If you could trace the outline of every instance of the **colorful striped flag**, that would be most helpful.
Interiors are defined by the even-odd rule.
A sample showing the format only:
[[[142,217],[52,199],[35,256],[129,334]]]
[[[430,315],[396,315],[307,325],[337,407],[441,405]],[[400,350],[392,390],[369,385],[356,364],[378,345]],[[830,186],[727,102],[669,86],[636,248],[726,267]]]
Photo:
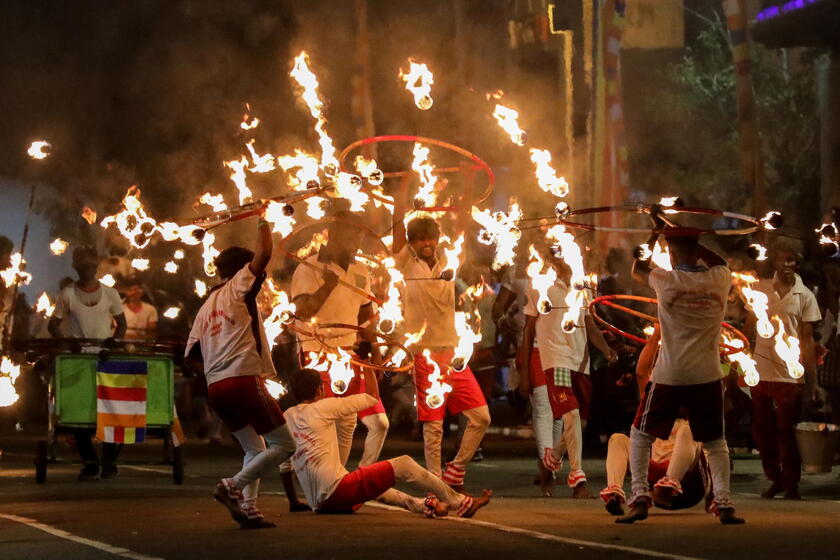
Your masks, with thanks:
[[[140,443],[144,441],[146,425],[147,365],[145,361],[101,361],[97,367],[97,439],[110,443]]]

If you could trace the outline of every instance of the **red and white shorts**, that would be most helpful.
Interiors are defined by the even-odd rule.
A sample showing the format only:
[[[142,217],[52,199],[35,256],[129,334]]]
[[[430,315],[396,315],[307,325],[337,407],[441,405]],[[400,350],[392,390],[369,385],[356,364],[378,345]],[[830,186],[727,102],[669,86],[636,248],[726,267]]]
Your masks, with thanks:
[[[339,398],[357,394],[361,394],[366,392],[366,385],[363,370],[363,368],[354,364],[350,364],[354,371],[354,375],[350,382],[346,391],[341,394],[337,394],[332,391],[331,381],[328,372],[320,372],[325,397],[335,397]],[[380,398],[376,404],[359,412],[357,416],[360,420],[368,416],[375,414],[385,413],[384,406]],[[306,367],[307,359],[304,353],[301,353],[300,360],[302,367]]]
[[[210,406],[222,420],[231,432],[235,432],[249,425],[253,427],[258,434],[265,434],[284,424],[285,420],[281,410],[275,399],[269,393],[262,378],[254,375],[226,378],[208,385],[208,402]]]
[[[555,385],[554,369],[545,369],[543,377],[544,381],[547,386],[549,399],[554,419],[559,419],[567,412],[578,409],[582,420],[586,420],[590,417],[592,385],[589,375],[574,370],[570,371],[571,379],[571,387]]]
[[[382,461],[359,468],[343,477],[333,492],[317,509],[316,513],[352,513],[359,509],[365,502],[376,498],[395,485],[395,475],[393,467],[389,461]]]
[[[724,380],[719,380],[708,383],[691,385],[664,385],[651,382],[646,388],[644,397],[641,401],[633,424],[638,430],[661,439],[668,439],[674,423],[682,411],[686,411],[693,439],[699,442],[709,442],[722,438],[724,434]]]
[[[483,393],[470,368],[466,367],[463,371],[459,372],[452,371],[446,379],[446,383],[452,387],[452,391],[445,395],[445,405],[434,409],[426,405],[426,394],[431,385],[428,379],[429,374],[433,372],[433,368],[421,353],[415,354],[414,379],[416,390],[418,420],[422,422],[443,420],[447,409],[453,416],[464,411],[483,406],[487,404]],[[431,359],[439,365],[442,375],[447,371],[454,355],[454,350],[445,350],[431,353]]]

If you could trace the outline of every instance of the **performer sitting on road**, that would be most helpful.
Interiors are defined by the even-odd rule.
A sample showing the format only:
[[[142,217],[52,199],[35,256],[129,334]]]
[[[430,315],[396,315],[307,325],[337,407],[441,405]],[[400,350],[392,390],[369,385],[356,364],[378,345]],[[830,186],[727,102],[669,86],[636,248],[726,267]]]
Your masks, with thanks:
[[[668,439],[677,418],[684,408],[695,440],[701,442],[711,469],[714,498],[714,510],[723,524],[739,524],[745,521],[737,516],[730,495],[730,472],[729,451],[724,435],[723,405],[724,377],[719,360],[720,330],[731,282],[729,269],[725,260],[699,243],[698,236],[682,229],[666,235],[673,270],[651,269],[649,261],[638,259],[633,263],[632,276],[638,282],[649,286],[656,292],[662,341],[660,352],[631,430],[630,441],[630,463],[632,479],[631,513],[615,520],[620,523],[632,523],[646,518],[652,501],[649,491],[648,480],[652,444],[656,438]],[[656,229],[647,245],[653,247],[659,231],[665,227],[653,208],[652,215]]]
[[[553,309],[544,315],[539,312],[537,306],[539,297],[536,290],[528,287],[525,311],[526,323],[522,344],[517,358],[518,368],[524,372],[533,367],[540,370],[533,376],[543,375],[545,381],[540,384],[535,383],[531,397],[534,416],[538,421],[534,423],[543,494],[551,496],[555,473],[561,469],[563,454],[568,453],[570,470],[567,479],[573,498],[595,498],[586,486],[587,479],[582,467],[583,431],[589,416],[591,397],[591,382],[589,378],[589,342],[603,352],[610,364],[617,362],[617,353],[609,346],[584,305],[575,321],[575,327],[570,334],[563,329],[564,309]],[[553,259],[550,264],[558,271],[557,280],[547,291],[552,302],[564,302],[570,289],[571,271],[561,259]],[[524,397],[531,393],[531,374],[520,376],[519,390]],[[536,339],[540,355],[534,356],[532,350]]]
[[[100,283],[96,275],[99,258],[95,248],[88,246],[75,248],[72,257],[72,265],[78,276],[78,280],[60,292],[47,329],[54,338],[62,338],[62,320],[66,326],[68,337],[75,338],[104,340],[109,338],[122,339],[126,332],[126,321],[120,296],[116,290]],[[80,428],[72,430],[80,456],[84,464],[78,476],[79,480],[93,480],[99,477],[106,478],[116,477],[118,473],[116,462],[122,445],[114,443],[103,443],[102,450],[101,472],[99,459],[92,443],[93,429]]]
[[[671,510],[690,508],[700,502],[708,492],[710,474],[699,443],[694,442],[688,422],[681,418],[675,422],[668,440],[657,438],[652,445],[647,482],[654,487],[652,498],[654,505]],[[606,462],[607,486],[600,494],[607,511],[614,515],[624,515],[623,505],[625,501],[624,482],[628,467],[630,454],[630,439],[625,433],[615,433],[609,438]],[[639,357],[636,373],[640,389],[647,386],[660,341],[660,332],[657,328],[649,338]]]
[[[304,368],[292,378],[292,392],[299,404],[286,410],[286,417],[298,447],[292,459],[294,470],[303,487],[308,502],[317,513],[352,513],[368,501],[374,499],[429,516],[445,516],[451,511],[461,517],[470,517],[490,502],[490,492],[485,490],[482,496],[474,498],[456,492],[432,473],[422,468],[407,455],[361,467],[349,473],[341,461],[336,430],[337,422],[348,415],[354,414],[375,405],[379,397],[377,381],[372,370],[365,367],[365,393],[352,395],[342,398],[326,397],[320,373]],[[410,496],[393,488],[397,481],[411,483],[434,496],[424,499]]]
[[[274,523],[265,520],[256,505],[260,479],[290,457],[295,447],[279,406],[267,391],[263,379],[276,376],[262,321],[256,303],[256,297],[266,276],[266,269],[272,254],[271,225],[261,217],[258,224],[256,253],[241,247],[230,247],[221,252],[214,262],[223,283],[213,289],[198,312],[189,336],[185,353],[191,366],[204,372],[208,385],[208,402],[239,442],[245,454],[242,469],[236,474],[219,482],[213,497],[228,508],[233,518],[244,529],[275,527]]]
[[[292,277],[291,294],[297,317],[306,321],[314,320],[323,325],[331,323],[365,326],[374,315],[371,299],[348,287],[353,286],[371,295],[371,281],[368,267],[354,260],[362,240],[361,224],[356,216],[346,211],[339,211],[332,216],[338,220],[329,226],[327,244],[321,247],[317,254],[307,258],[307,262],[321,270],[302,264],[297,267]],[[339,420],[336,425],[339,445],[339,454],[342,464],[346,464],[351,450],[357,418],[366,426],[367,434],[359,466],[371,465],[378,460],[389,428],[389,422],[382,403],[379,399],[373,406]],[[323,329],[329,345],[353,351],[357,341],[357,329],[339,328]],[[355,375],[344,392],[333,391],[328,373],[322,373],[325,394],[329,396],[344,397],[365,392],[360,368],[356,368]],[[299,336],[302,367],[314,365],[310,360],[318,361],[322,345],[316,340]],[[372,352],[378,353],[378,349],[373,347]],[[301,327],[306,330],[306,322]]]

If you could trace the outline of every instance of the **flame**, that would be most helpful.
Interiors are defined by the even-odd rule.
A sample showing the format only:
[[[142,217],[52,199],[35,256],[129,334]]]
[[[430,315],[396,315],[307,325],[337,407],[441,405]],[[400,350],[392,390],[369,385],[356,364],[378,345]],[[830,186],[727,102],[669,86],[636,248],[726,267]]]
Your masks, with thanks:
[[[36,306],[35,308],[36,312],[41,313],[46,317],[51,317],[53,313],[55,306],[50,300],[49,295],[45,292],[39,296],[36,302]]]
[[[272,171],[276,169],[275,156],[271,154],[258,155],[253,146],[255,140],[252,139],[245,144],[250,154],[253,164],[248,170],[253,173],[264,173]]]
[[[0,407],[7,407],[13,405],[19,398],[14,386],[14,384],[20,374],[20,366],[16,364],[7,356],[3,356],[0,360]]]
[[[547,232],[546,237],[555,242],[552,249],[569,267],[571,271],[570,288],[565,298],[567,308],[562,320],[562,327],[565,332],[569,333],[578,327],[577,322],[580,316],[580,312],[586,303],[585,292],[588,288],[591,280],[585,272],[582,253],[572,234],[568,233],[563,225],[556,225]]]
[[[272,397],[272,398],[277,399],[284,395],[288,393],[287,389],[282,383],[269,379],[265,379],[265,385],[267,390]]]
[[[768,296],[762,292],[752,288],[752,285],[759,280],[752,275],[736,272],[732,272],[732,276],[735,280],[735,284],[748,309],[753,312],[757,320],[757,333],[763,338],[772,338],[774,331],[773,326],[768,316]]]
[[[429,349],[424,349],[423,354],[428,364],[432,367],[432,372],[428,375],[428,379],[431,384],[427,391],[426,398],[426,403],[429,407],[434,409],[439,408],[445,403],[445,395],[451,391],[452,387],[444,381],[439,365],[435,361],[431,359],[431,355]]]
[[[558,177],[556,172],[550,164],[551,160],[551,155],[549,150],[530,149],[530,158],[537,168],[535,172],[540,188],[545,192],[550,193],[559,198],[565,197],[569,191],[569,186],[564,177]]]
[[[370,185],[377,186],[381,184],[384,180],[384,174],[378,167],[377,162],[373,159],[368,159],[361,155],[357,155],[354,162],[355,169],[358,173],[367,180]]]
[[[350,201],[350,211],[356,212],[363,211],[365,206],[370,200],[369,195],[362,190],[363,182],[359,176],[341,171],[338,175],[335,181],[335,190],[337,195]]]
[[[486,295],[492,291],[492,287],[487,284],[483,276],[477,284],[468,286],[461,296],[461,302],[468,300],[472,302],[476,302],[484,298]]]
[[[463,251],[464,240],[464,234],[461,234],[451,246],[450,248],[444,248],[445,265],[441,272],[441,277],[447,279],[454,278],[460,265],[460,257]]]
[[[458,341],[454,353],[452,361],[452,369],[459,372],[464,370],[469,362],[474,350],[475,344],[480,342],[482,338],[479,326],[480,324],[480,317],[476,312],[474,321],[478,323],[474,330],[470,323],[473,318],[473,314],[461,311],[455,312],[455,326],[458,337]]]
[[[759,220],[764,229],[771,230],[777,229],[773,222],[777,220],[781,217],[781,213],[777,211],[769,211],[764,217]]]
[[[499,126],[509,135],[512,142],[518,146],[524,146],[527,141],[527,133],[519,127],[518,120],[519,115],[517,111],[496,103],[495,109],[492,115],[496,120]]]
[[[10,258],[10,266],[0,272],[0,276],[7,288],[11,287],[16,284],[27,285],[29,284],[32,278],[31,274],[24,271],[26,262],[20,253],[13,253]]]
[[[774,348],[776,353],[785,363],[790,377],[794,379],[800,379],[804,374],[804,367],[800,361],[800,341],[795,335],[787,335],[783,321],[778,316],[774,316],[773,319],[777,325]]]
[[[654,334],[655,330],[655,327],[651,324],[647,324],[643,329],[643,333],[644,333],[646,337],[650,337]]]
[[[171,274],[175,274],[178,270],[178,264],[173,261],[169,261],[165,263],[164,267],[164,271]]]
[[[319,173],[319,164],[316,158],[300,150],[296,149],[294,155],[285,155],[277,158],[278,165],[286,172],[292,169],[297,169],[294,175],[289,174],[288,183],[296,190],[303,190],[320,186]],[[316,197],[311,197],[306,199],[307,205],[307,215],[316,220],[322,219],[325,215],[323,207],[323,199]]]
[[[548,314],[552,309],[553,305],[548,295],[549,288],[554,285],[557,279],[557,273],[550,265],[545,273],[541,272],[546,264],[534,245],[529,246],[530,259],[526,271],[527,275],[531,278],[531,287],[538,292],[538,297],[537,308],[540,314]]]
[[[668,197],[662,197],[659,202],[659,205],[663,207],[663,212],[666,214],[674,214],[678,213],[678,210],[673,209],[680,197],[673,196]]]
[[[204,204],[211,206],[214,212],[220,212],[226,210],[228,207],[224,200],[223,195],[219,194],[211,194],[210,192],[206,192],[201,195],[198,201],[199,203]]]
[[[273,225],[272,232],[281,234],[282,237],[287,237],[292,231],[296,222],[293,214],[286,213],[288,205],[274,201],[270,201],[265,209],[265,220]]]
[[[754,251],[755,251],[756,256],[754,260],[759,261],[764,261],[768,258],[767,253],[767,248],[758,243],[754,243],[748,247]]]
[[[385,334],[390,334],[402,322],[404,318],[401,300],[401,294],[400,289],[404,287],[404,276],[396,267],[396,263],[393,256],[388,256],[381,261],[385,269],[389,276],[389,282],[384,303],[379,309],[379,315],[378,330]]]
[[[404,336],[404,344],[408,349],[420,342],[425,334],[427,327],[427,323],[424,322],[420,330],[414,333],[406,333]],[[401,348],[398,349],[389,360],[389,364],[396,366],[400,366],[409,355]]]
[[[203,298],[207,294],[208,290],[206,283],[200,279],[196,279],[194,282],[195,287],[194,292],[198,297]]]
[[[32,158],[38,160],[42,160],[50,155],[50,151],[51,145],[46,141],[42,140],[38,140],[31,143],[27,150],[27,154]]]
[[[113,275],[109,274],[105,274],[104,276],[99,279],[99,282],[104,285],[108,287],[113,287],[116,283],[115,279],[114,279]]]
[[[419,143],[415,143],[413,150],[412,170],[419,175],[421,183],[418,193],[414,200],[421,202],[423,206],[428,207],[434,206],[436,202],[436,197],[434,192],[437,181],[437,177],[434,173],[435,168],[429,160],[430,149]]]
[[[837,225],[833,223],[824,223],[815,231],[820,234],[819,243],[823,246],[833,246],[834,253],[840,252],[840,243],[838,243],[839,236]]]
[[[163,312],[163,316],[169,319],[174,319],[178,317],[180,313],[180,308],[175,306],[171,306]]]
[[[144,271],[149,269],[150,263],[149,259],[143,258],[136,258],[131,261],[131,265],[135,270]]]
[[[201,242],[203,246],[202,258],[203,258],[205,273],[209,276],[215,276],[216,272],[215,259],[220,253],[214,246],[215,239],[215,235],[210,232],[206,232]]]
[[[304,259],[318,252],[324,246],[328,244],[328,230],[324,230],[321,232],[316,232],[307,244],[298,249],[295,254],[299,258]]]
[[[265,282],[265,291],[271,299],[272,311],[263,321],[263,326],[265,330],[269,348],[272,349],[276,343],[277,337],[282,333],[284,329],[294,318],[296,307],[291,301],[286,292],[276,289],[273,282],[270,279]]]
[[[97,212],[86,206],[81,213],[82,218],[89,224],[91,225],[96,222],[97,218]]]
[[[317,94],[318,82],[314,73],[309,69],[307,53],[302,51],[294,60],[294,66],[289,75],[303,88],[301,95],[309,110],[312,118],[316,120],[315,129],[318,136],[321,149],[321,156],[320,165],[326,175],[333,177],[338,174],[340,165],[335,156],[336,151],[332,141],[325,128],[326,120],[323,110],[323,103]]]
[[[127,191],[122,201],[123,209],[118,213],[104,218],[99,224],[106,229],[112,224],[116,225],[121,234],[135,247],[141,249],[146,247],[157,228],[157,224],[155,220],[148,216],[140,200],[141,190],[135,186],[131,186]]]
[[[744,374],[746,384],[751,387],[755,386],[759,381],[759,375],[757,370],[756,363],[745,347],[744,342],[739,338],[735,337],[731,337],[724,331],[722,334],[726,345],[734,348],[743,349],[738,352],[728,354],[727,359],[731,362],[736,363]]]
[[[65,252],[69,245],[67,242],[60,238],[57,238],[51,242],[49,246],[52,253],[57,256],[62,254]]]
[[[232,170],[230,177],[237,189],[239,196],[239,204],[241,205],[250,201],[253,194],[247,184],[246,173],[248,166],[248,159],[243,155],[239,160],[234,160],[223,163],[224,165]]]
[[[516,248],[521,237],[521,233],[516,222],[522,218],[522,212],[519,206],[515,201],[511,201],[510,207],[507,213],[501,211],[492,213],[488,210],[480,210],[476,207],[472,207],[471,213],[474,220],[484,228],[477,234],[480,242],[487,245],[494,244],[495,248],[494,260],[491,267],[495,270],[499,270],[503,266],[513,265],[516,254]]]
[[[399,71],[399,76],[406,84],[406,89],[413,94],[415,105],[422,110],[427,110],[431,108],[433,104],[433,100],[431,96],[431,86],[434,82],[432,73],[425,63],[418,63],[409,58],[410,69],[405,73],[401,68]]]
[[[173,254],[173,259],[177,260],[181,260],[184,259],[185,255],[184,251],[180,249],[177,249]]]

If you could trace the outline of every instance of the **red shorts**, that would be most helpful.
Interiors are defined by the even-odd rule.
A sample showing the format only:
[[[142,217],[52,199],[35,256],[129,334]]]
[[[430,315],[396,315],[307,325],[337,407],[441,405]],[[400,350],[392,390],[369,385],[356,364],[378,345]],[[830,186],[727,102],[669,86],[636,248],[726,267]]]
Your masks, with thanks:
[[[641,401],[633,424],[638,430],[662,439],[669,439],[674,422],[680,416],[681,410],[685,410],[694,440],[700,442],[713,441],[724,437],[724,398],[724,379],[708,383],[680,386],[649,383],[645,390],[645,395]]]
[[[284,424],[285,420],[279,406],[276,401],[268,392],[263,381],[260,376],[251,375],[227,378],[213,383],[208,386],[208,402],[210,406],[222,420],[231,432],[235,432],[249,425],[253,427],[258,434],[265,434]]]
[[[452,391],[445,396],[445,405],[434,409],[429,407],[426,403],[426,393],[432,384],[428,381],[428,375],[434,370],[421,353],[415,354],[414,379],[416,390],[418,420],[422,422],[444,420],[446,410],[455,415],[467,410],[487,405],[484,395],[470,368],[466,367],[463,371],[459,372],[452,371],[445,382],[452,387]],[[431,358],[441,367],[441,373],[445,372],[454,354],[454,350],[443,351],[431,353]]]
[[[339,398],[357,394],[361,394],[366,392],[365,381],[362,368],[354,364],[351,364],[355,374],[351,380],[346,391],[341,394],[336,394],[332,391],[331,382],[328,372],[320,372],[324,391],[325,397],[335,397]],[[357,416],[360,420],[372,414],[386,413],[380,397],[375,405],[359,412]],[[302,367],[306,367],[305,362],[305,355],[301,354],[300,359]]]
[[[531,354],[529,362],[529,374],[531,385],[531,392],[535,388],[546,385],[546,379],[540,360],[539,348],[533,348]]]
[[[589,376],[581,372],[571,371],[572,387],[555,386],[553,370],[549,368],[543,372],[543,377],[548,389],[548,394],[554,419],[559,419],[567,412],[578,409],[582,420],[586,420],[590,417],[592,385]]]
[[[393,467],[389,461],[381,461],[367,466],[361,467],[343,477],[333,492],[321,505],[315,512],[319,513],[353,513],[366,502],[376,498],[395,485],[395,475]]]

